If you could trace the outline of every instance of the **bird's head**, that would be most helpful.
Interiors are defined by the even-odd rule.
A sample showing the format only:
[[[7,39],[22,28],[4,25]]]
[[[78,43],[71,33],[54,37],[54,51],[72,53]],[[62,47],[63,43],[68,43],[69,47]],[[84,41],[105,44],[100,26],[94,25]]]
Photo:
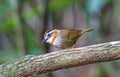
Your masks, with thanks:
[[[43,42],[44,42],[48,43],[53,44],[58,36],[58,30],[56,29],[52,30],[50,30],[46,32],[45,31]]]

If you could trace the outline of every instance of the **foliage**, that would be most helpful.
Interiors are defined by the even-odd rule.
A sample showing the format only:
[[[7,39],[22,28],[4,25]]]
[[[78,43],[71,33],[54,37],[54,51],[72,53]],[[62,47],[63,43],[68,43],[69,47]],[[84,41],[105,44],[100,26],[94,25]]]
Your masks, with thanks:
[[[92,34],[92,32],[87,35],[90,38],[82,37],[85,38],[79,42],[82,42],[78,44],[84,43],[83,45],[86,45],[91,43],[95,43],[113,40],[119,39],[119,31],[120,33],[119,26],[119,11],[120,11],[118,6],[120,2],[119,0],[32,0],[34,1],[28,0],[1,0],[0,3],[0,54],[1,58],[0,59],[0,63],[4,63],[4,62],[16,59],[24,55],[28,54],[32,54],[36,55],[44,53],[44,46],[41,42],[43,37],[43,33],[48,29],[52,27],[53,28],[74,28],[85,27],[83,28],[91,27],[95,27],[96,29]],[[98,75],[95,77],[103,77],[103,75],[110,74],[106,70],[110,68],[102,68],[106,65],[103,64],[102,66],[100,65],[97,72]],[[115,63],[111,64],[112,70],[115,70],[114,67],[115,64],[120,64],[119,61]],[[44,26],[44,24],[47,20],[48,26]],[[71,22],[72,24],[76,23],[78,26],[75,25],[71,27]],[[45,15],[48,15],[47,19],[45,21]],[[83,25],[85,26],[79,26],[79,23]],[[114,73],[118,75],[120,73],[115,72]],[[47,14],[45,14],[46,9],[47,10]],[[89,43],[85,43],[86,40]],[[50,26],[52,25],[57,25],[55,26]],[[45,7],[48,5],[48,8]],[[45,3],[49,2],[48,3],[48,4]]]

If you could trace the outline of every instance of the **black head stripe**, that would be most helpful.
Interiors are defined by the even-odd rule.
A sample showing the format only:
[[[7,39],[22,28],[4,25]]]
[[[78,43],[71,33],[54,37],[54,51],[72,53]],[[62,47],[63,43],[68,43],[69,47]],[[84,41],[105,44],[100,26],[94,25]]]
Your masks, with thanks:
[[[54,29],[52,29],[47,31],[46,31],[44,35],[44,38],[47,34],[48,33]]]
[[[46,32],[48,33],[54,29],[51,29]]]

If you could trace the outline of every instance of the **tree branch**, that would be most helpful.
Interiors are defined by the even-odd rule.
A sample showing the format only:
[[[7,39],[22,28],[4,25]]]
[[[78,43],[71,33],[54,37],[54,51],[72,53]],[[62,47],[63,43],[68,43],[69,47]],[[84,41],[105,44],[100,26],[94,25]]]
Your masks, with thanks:
[[[96,63],[105,62],[120,59],[120,41],[113,41],[115,42],[110,42],[106,43],[98,44],[84,47],[76,48],[68,50],[64,50],[56,52],[54,52],[42,55],[37,56],[29,55],[20,59],[9,63],[5,63],[0,66],[0,77],[31,77],[37,74],[51,72],[56,70],[68,68],[78,66],[89,64]]]

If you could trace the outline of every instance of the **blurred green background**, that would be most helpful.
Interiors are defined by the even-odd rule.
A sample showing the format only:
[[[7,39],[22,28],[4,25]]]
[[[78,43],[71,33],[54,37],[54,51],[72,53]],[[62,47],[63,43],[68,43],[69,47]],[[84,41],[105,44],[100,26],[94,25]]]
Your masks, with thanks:
[[[53,51],[60,50],[48,44],[42,44],[41,41],[42,41],[44,32],[48,30],[57,28],[60,29],[81,29],[92,28],[96,28],[95,30],[85,34],[85,35],[80,38],[76,45],[76,47],[84,46],[99,43],[112,41],[119,40],[120,38],[120,0],[0,0],[0,62],[1,64],[5,62],[11,61],[19,58],[27,54],[38,55],[46,53]],[[85,66],[72,68],[56,71],[52,73],[44,74],[36,76],[37,77],[120,77],[120,61],[114,61],[110,62],[97,64],[93,64]]]

